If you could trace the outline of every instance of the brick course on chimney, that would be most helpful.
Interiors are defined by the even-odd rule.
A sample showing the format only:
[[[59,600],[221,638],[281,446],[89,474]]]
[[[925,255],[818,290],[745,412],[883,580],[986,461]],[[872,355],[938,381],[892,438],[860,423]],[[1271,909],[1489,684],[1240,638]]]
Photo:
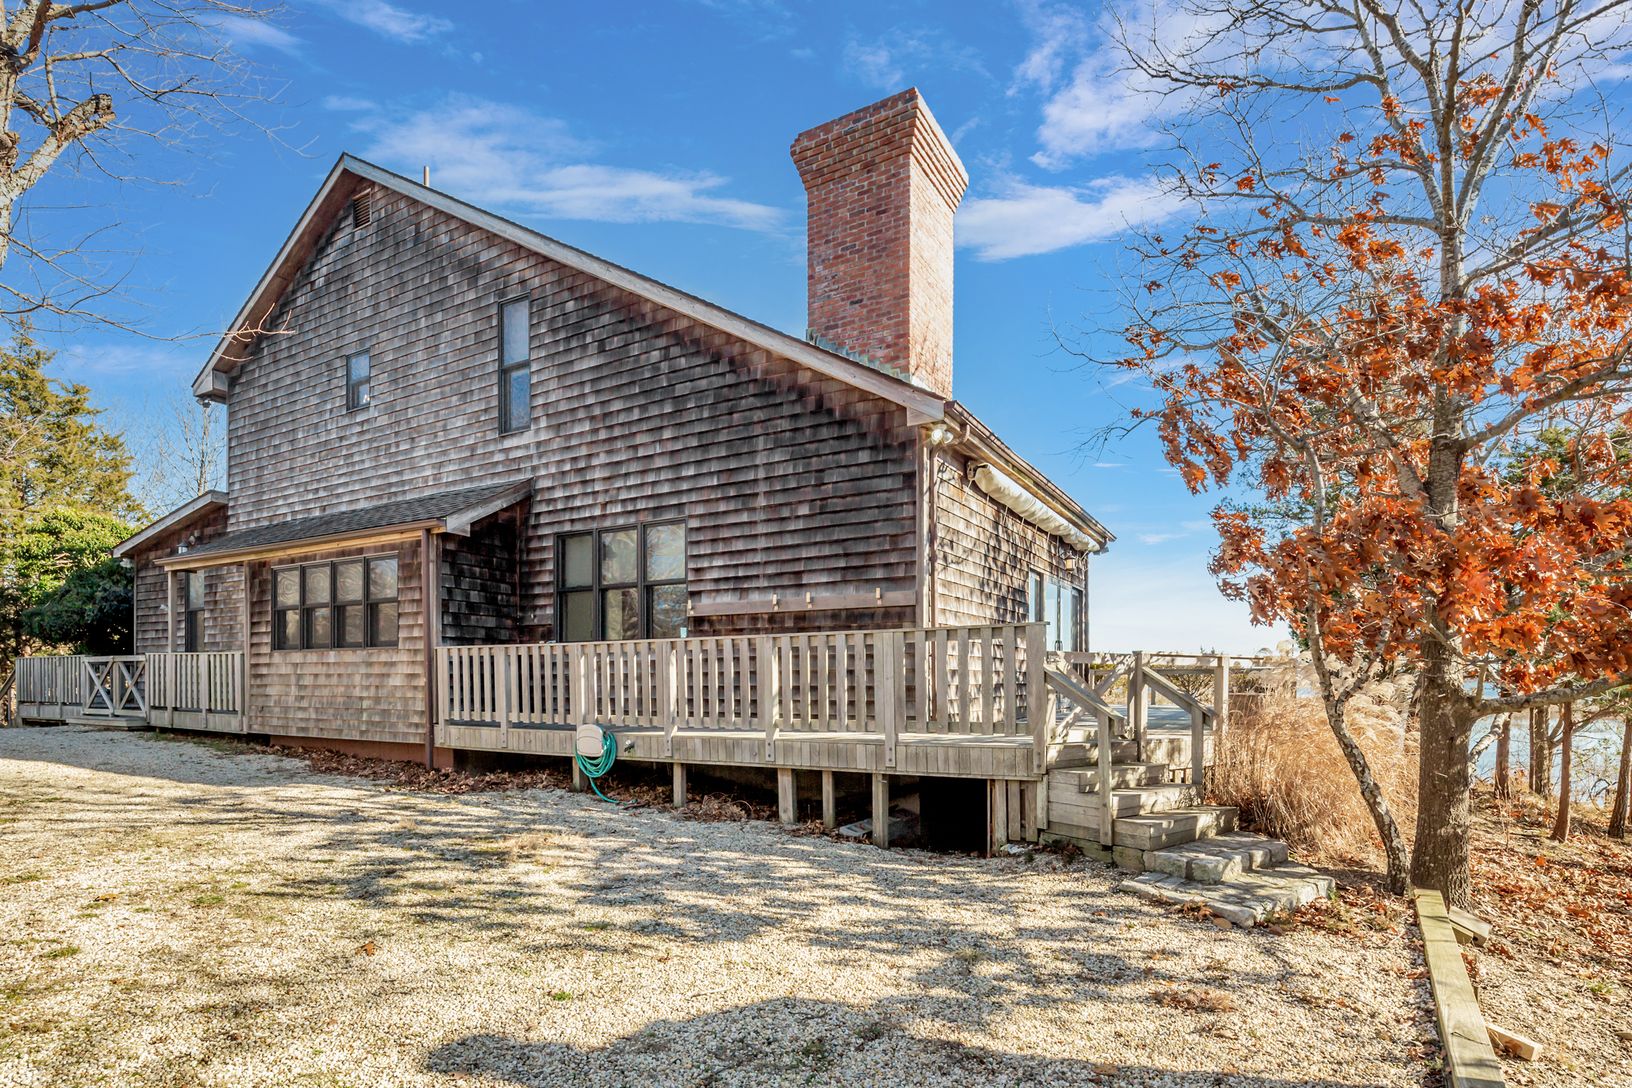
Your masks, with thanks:
[[[969,182],[966,171],[915,87],[800,134],[790,150],[806,189],[808,200],[808,304],[810,332],[818,339],[908,373],[914,381],[949,398],[952,394],[953,216]]]

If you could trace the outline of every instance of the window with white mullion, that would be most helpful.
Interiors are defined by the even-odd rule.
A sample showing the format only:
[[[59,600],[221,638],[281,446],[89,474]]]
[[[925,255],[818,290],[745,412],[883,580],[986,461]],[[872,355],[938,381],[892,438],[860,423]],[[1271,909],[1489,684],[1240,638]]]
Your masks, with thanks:
[[[531,422],[530,302],[526,296],[500,303],[500,356],[499,381],[500,429],[503,434],[525,430]]]

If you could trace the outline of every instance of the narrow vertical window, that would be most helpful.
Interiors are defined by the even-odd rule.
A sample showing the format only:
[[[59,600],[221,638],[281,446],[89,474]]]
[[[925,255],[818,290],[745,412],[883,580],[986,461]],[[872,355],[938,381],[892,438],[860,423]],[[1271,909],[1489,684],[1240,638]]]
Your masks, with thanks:
[[[370,402],[370,358],[368,352],[360,352],[346,357],[347,410],[355,410],[368,406]]]
[[[184,608],[183,651],[188,652],[199,652],[203,647],[203,621],[205,605],[205,592],[204,573],[196,571],[184,573]]]
[[[527,297],[501,303],[500,312],[501,339],[500,352],[500,430],[506,433],[523,430],[530,426],[530,306]]]
[[[1028,586],[1027,619],[1031,622],[1040,622],[1044,620],[1043,586],[1044,582],[1043,575],[1035,571],[1029,572]]]

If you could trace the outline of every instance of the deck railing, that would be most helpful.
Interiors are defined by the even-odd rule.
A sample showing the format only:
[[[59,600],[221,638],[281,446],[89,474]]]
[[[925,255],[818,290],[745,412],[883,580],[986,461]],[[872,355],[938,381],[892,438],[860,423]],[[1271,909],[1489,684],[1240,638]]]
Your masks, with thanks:
[[[15,697],[19,715],[34,720],[61,720],[77,718],[144,719],[153,725],[240,731],[243,723],[244,673],[242,652],[224,652],[97,656],[75,655],[23,657],[16,662]]]
[[[82,714],[97,717],[145,717],[147,711],[146,696],[146,660],[144,656],[88,656],[83,659],[84,676]]]
[[[176,714],[240,717],[243,709],[244,660],[242,652],[167,653],[146,654],[147,693],[150,719],[155,725],[184,724],[172,720]]]
[[[19,658],[16,663],[16,697],[21,714],[40,713],[42,708],[52,708],[51,717],[61,717],[69,711],[77,712],[83,708],[86,685],[85,657],[81,655],[33,656]]]
[[[897,739],[904,733],[1031,738],[1040,769],[1051,734],[1052,705],[1044,678],[1046,652],[1043,624],[605,642],[449,647],[438,648],[438,704],[442,722],[511,726],[596,724],[661,728],[671,739],[675,730],[762,730],[769,755],[779,733],[849,733],[882,735],[886,765],[893,765]]]

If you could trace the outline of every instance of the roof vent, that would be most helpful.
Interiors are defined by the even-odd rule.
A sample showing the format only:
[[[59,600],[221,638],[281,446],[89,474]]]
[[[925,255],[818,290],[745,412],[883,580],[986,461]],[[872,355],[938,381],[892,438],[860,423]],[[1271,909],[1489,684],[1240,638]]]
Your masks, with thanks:
[[[353,227],[360,229],[368,225],[370,218],[370,194],[367,190],[355,196],[351,202],[351,214]]]

